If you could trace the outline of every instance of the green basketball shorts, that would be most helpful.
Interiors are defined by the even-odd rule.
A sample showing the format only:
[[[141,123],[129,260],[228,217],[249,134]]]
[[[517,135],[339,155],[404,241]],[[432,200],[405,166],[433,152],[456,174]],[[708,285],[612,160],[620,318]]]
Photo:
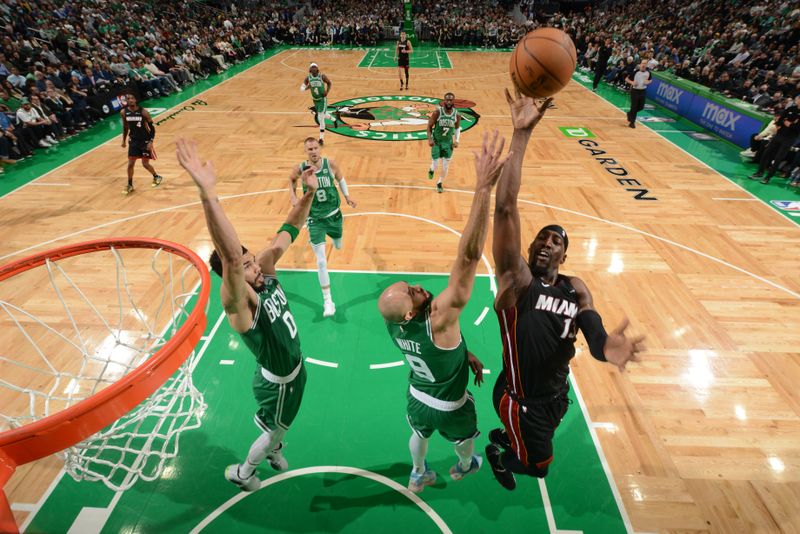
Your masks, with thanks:
[[[444,143],[434,142],[434,144],[431,148],[431,155],[432,159],[448,159],[452,158],[453,151],[453,147],[452,143]]]
[[[256,424],[263,430],[268,432],[280,428],[286,430],[290,427],[298,412],[301,404],[307,377],[305,366],[300,362],[300,370],[295,379],[286,384],[279,384],[269,381],[262,375],[260,366],[257,367],[253,381],[253,391],[258,407],[255,417]]]
[[[325,243],[326,235],[334,239],[340,239],[343,234],[343,217],[341,211],[337,211],[334,215],[321,219],[313,219],[309,218],[307,222],[311,243],[314,245]]]
[[[446,439],[452,442],[458,442],[477,437],[480,433],[477,428],[477,419],[474,400],[472,394],[467,391],[467,401],[459,408],[453,411],[443,411],[426,405],[408,393],[407,420],[413,431],[420,436],[427,439],[437,430]]]

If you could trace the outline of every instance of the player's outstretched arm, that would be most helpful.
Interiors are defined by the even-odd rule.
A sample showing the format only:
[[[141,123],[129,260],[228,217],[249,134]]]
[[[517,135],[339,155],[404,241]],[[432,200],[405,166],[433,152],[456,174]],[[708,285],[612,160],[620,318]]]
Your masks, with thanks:
[[[222,260],[223,278],[222,303],[232,325],[237,331],[245,331],[252,323],[252,312],[249,306],[248,288],[244,272],[242,246],[234,228],[224,212],[216,193],[216,177],[212,163],[208,161],[202,163],[194,140],[180,139],[177,142],[177,155],[180,165],[187,170],[198,187],[207,225],[214,247]]]
[[[299,234],[299,230],[308,216],[319,183],[315,175],[316,169],[309,166],[301,175],[301,179],[306,187],[306,192],[291,209],[283,225],[281,226],[271,244],[256,255],[256,260],[259,264],[263,273],[269,275],[274,275],[276,263]]]
[[[628,337],[624,333],[629,324],[629,320],[625,317],[618,327],[609,334],[605,330],[599,313],[594,309],[592,296],[587,286],[580,278],[571,276],[570,280],[576,291],[579,306],[577,318],[577,324],[584,335],[593,357],[600,361],[606,361],[616,366],[620,371],[624,371],[628,361],[640,361],[638,353],[644,350],[644,336]]]
[[[469,300],[473,288],[477,265],[481,258],[488,230],[489,209],[491,193],[501,174],[503,167],[511,155],[502,156],[505,141],[496,130],[492,136],[485,132],[481,151],[474,153],[477,178],[471,209],[466,226],[459,242],[458,251],[450,275],[447,288],[432,302],[432,308],[438,318],[435,322],[441,328],[453,323],[457,324],[459,314]]]
[[[338,184],[338,187],[344,197],[347,204],[352,208],[357,208],[357,203],[350,196],[348,187],[344,177],[340,169],[334,160],[329,159],[329,163],[334,174],[334,177]]]
[[[299,165],[295,165],[292,169],[289,179],[289,183],[290,201],[292,206],[296,206],[299,199],[296,193],[297,183],[300,179],[302,172]]]
[[[300,91],[303,92],[308,88],[308,76],[306,76],[303,80],[300,87]]]
[[[530,284],[532,276],[521,254],[521,238],[520,223],[517,200],[521,182],[521,166],[532,131],[544,114],[552,99],[548,99],[538,108],[532,98],[521,95],[518,88],[514,99],[506,88],[505,93],[510,110],[514,130],[510,147],[511,156],[503,171],[503,176],[497,188],[494,217],[493,250],[498,286],[498,292],[495,304],[496,308],[505,309],[516,304],[517,292]]]

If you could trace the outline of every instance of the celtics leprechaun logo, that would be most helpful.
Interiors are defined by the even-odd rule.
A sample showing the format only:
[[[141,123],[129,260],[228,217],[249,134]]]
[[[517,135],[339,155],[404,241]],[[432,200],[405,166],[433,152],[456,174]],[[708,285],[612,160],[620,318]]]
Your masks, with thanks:
[[[361,97],[328,104],[326,118],[326,130],[350,137],[387,141],[406,141],[423,140],[427,138],[427,124],[431,113],[440,105],[441,99],[432,97],[399,95]],[[469,100],[456,99],[455,106],[461,118],[461,131],[465,131],[476,125],[480,116],[473,108],[476,104]],[[316,117],[318,123],[320,118]]]

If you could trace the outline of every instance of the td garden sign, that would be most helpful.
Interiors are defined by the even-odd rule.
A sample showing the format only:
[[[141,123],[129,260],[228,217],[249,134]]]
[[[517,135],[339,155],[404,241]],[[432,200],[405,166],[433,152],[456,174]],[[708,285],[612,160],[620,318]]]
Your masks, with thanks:
[[[325,120],[327,130],[346,136],[365,139],[387,141],[411,141],[427,139],[427,124],[430,116],[441,103],[441,99],[432,97],[399,95],[384,95],[361,97],[328,104]],[[475,102],[456,98],[455,105],[461,120],[461,131],[465,131],[477,124],[480,115],[474,111]]]

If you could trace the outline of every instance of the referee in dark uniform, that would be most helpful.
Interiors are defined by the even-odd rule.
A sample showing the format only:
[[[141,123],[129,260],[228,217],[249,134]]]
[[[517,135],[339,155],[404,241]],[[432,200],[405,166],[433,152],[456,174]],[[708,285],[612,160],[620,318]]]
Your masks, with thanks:
[[[644,107],[646,96],[646,88],[652,81],[651,74],[647,69],[647,60],[642,60],[638,70],[631,76],[626,77],[626,83],[631,85],[630,95],[631,99],[630,109],[627,115],[628,124],[630,128],[635,128],[636,116]]]

